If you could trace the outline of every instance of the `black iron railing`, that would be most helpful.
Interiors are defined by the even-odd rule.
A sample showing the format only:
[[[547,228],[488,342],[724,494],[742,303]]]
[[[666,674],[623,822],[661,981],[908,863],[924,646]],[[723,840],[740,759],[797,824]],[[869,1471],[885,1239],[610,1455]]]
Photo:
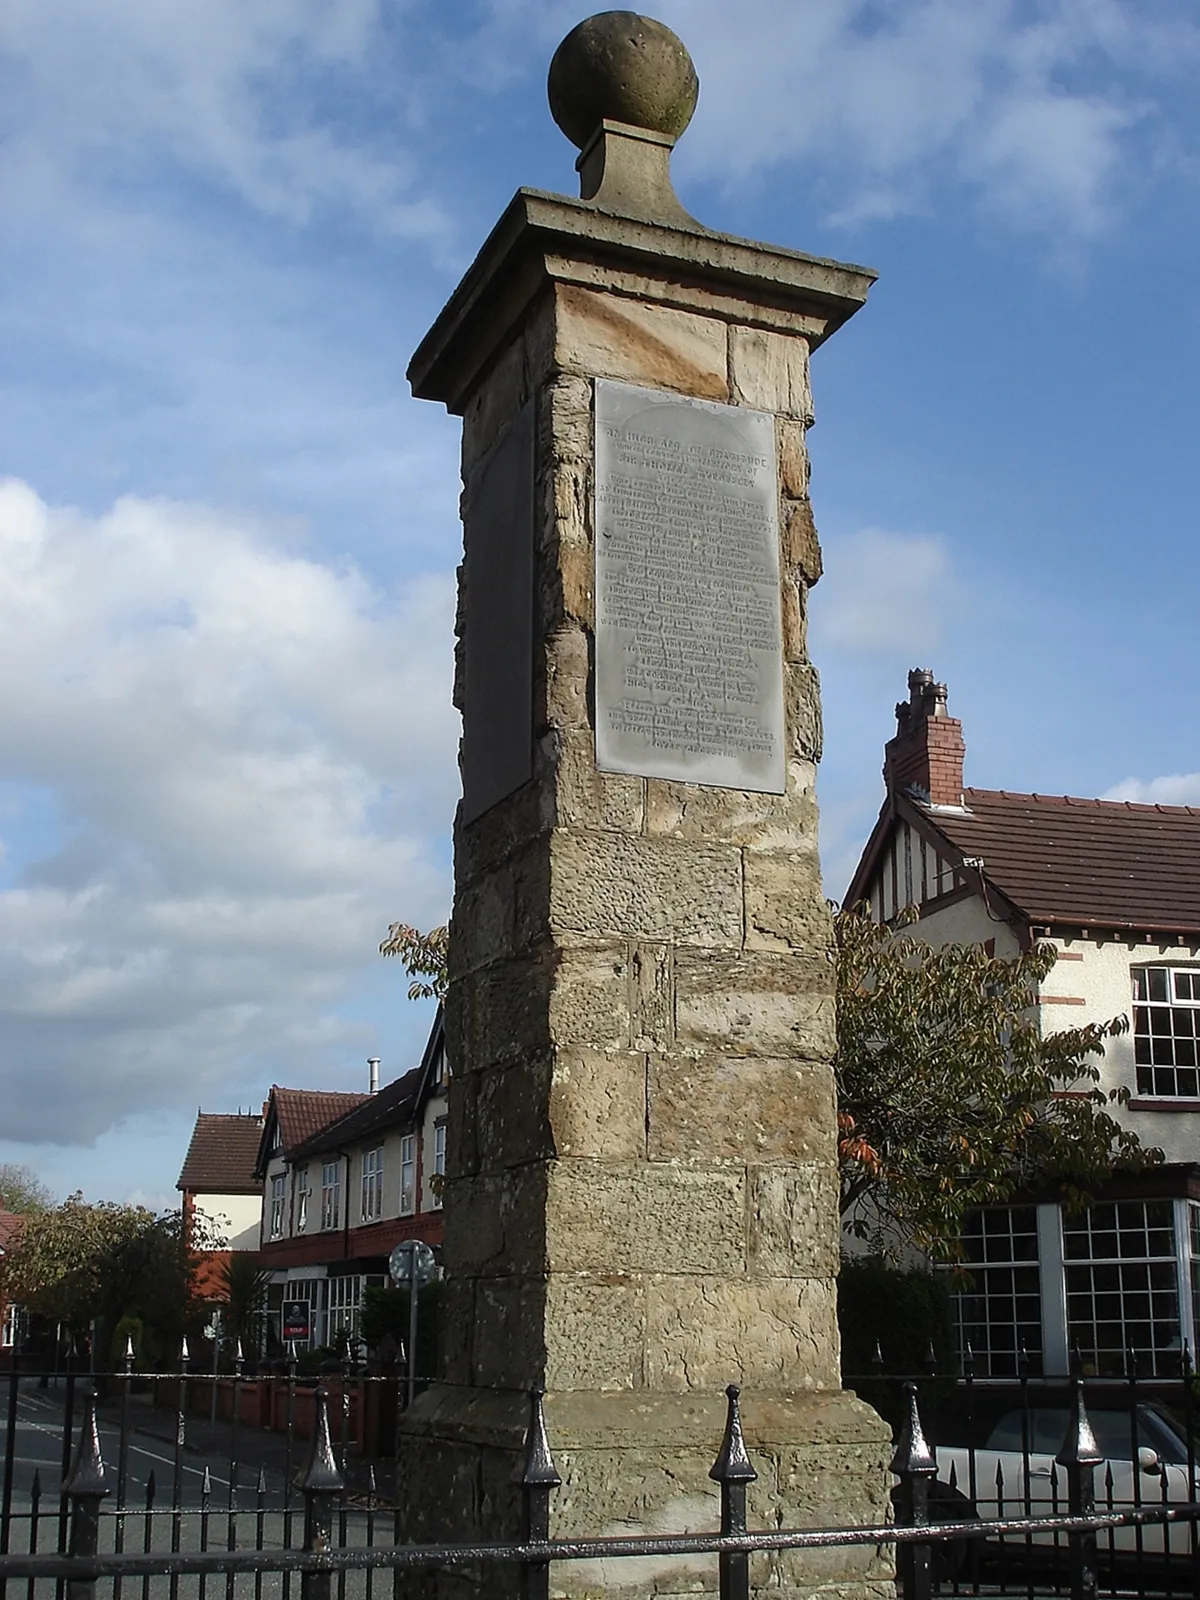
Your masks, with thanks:
[[[979,1482],[979,1453],[966,1465],[966,1485],[922,1421],[917,1381],[904,1383],[898,1440],[893,1458],[895,1521],[875,1526],[750,1530],[747,1492],[757,1476],[741,1427],[738,1389],[729,1388],[725,1431],[710,1475],[720,1491],[720,1528],[711,1532],[563,1539],[549,1537],[559,1484],[538,1390],[532,1393],[524,1461],[516,1483],[522,1506],[522,1537],[504,1542],[406,1543],[403,1510],[379,1490],[372,1466],[350,1462],[345,1383],[341,1387],[340,1449],[324,1385],[311,1394],[314,1424],[303,1473],[293,1470],[294,1424],[301,1381],[291,1367],[287,1433],[265,1463],[240,1424],[236,1388],[252,1380],[236,1372],[226,1452],[202,1465],[190,1457],[189,1372],[177,1374],[175,1430],[168,1452],[154,1452],[129,1418],[136,1375],[129,1361],[104,1403],[90,1377],[75,1376],[55,1398],[37,1389],[38,1374],[9,1374],[0,1509],[0,1600],[93,1600],[101,1583],[114,1600],[176,1600],[184,1578],[195,1600],[288,1597],[297,1578],[301,1600],[370,1600],[413,1570],[518,1568],[526,1600],[549,1600],[552,1564],[642,1557],[710,1557],[722,1600],[747,1600],[754,1558],[807,1550],[892,1547],[902,1600],[929,1600],[934,1594],[1057,1593],[1092,1600],[1109,1580],[1140,1595],[1200,1595],[1194,1462],[1188,1442],[1187,1495],[1170,1497],[1165,1473],[1158,1496],[1117,1504],[1110,1467],[1097,1504],[1096,1475],[1104,1460],[1089,1419],[1082,1380],[1072,1383],[1066,1435],[1054,1457],[1047,1493],[1036,1515],[1029,1488],[1036,1452],[1037,1390],[1029,1380],[1013,1389],[1021,1414],[1024,1475],[1012,1484]],[[36,1459],[54,1460],[64,1439],[73,1441],[68,1466],[56,1483]],[[158,1503],[158,1470],[144,1465],[155,1455],[171,1477],[169,1504]],[[960,1408],[967,1404],[969,1384],[956,1388]],[[1019,1556],[1014,1579],[1005,1561]]]

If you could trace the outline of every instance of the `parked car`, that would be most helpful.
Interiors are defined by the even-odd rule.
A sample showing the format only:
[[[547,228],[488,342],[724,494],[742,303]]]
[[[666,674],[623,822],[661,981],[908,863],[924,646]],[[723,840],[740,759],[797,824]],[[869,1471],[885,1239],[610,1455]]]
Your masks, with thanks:
[[[970,1392],[960,1391],[958,1404],[941,1407],[933,1440],[939,1470],[932,1497],[932,1516],[941,1521],[1064,1514],[1068,1511],[1068,1475],[1055,1459],[1067,1436],[1072,1404],[1070,1390],[1063,1385],[1031,1380],[1023,1400],[1019,1385],[973,1386]],[[1097,1510],[1117,1510],[1191,1502],[1200,1491],[1195,1445],[1189,1450],[1185,1424],[1178,1412],[1152,1393],[1136,1392],[1128,1384],[1099,1382],[1085,1386],[1085,1406],[1098,1449],[1104,1458],[1093,1474]],[[1152,1523],[1143,1527],[1125,1526],[1097,1533],[1100,1565],[1117,1569],[1162,1566],[1167,1558],[1181,1562],[1190,1550],[1190,1528]],[[1004,1566],[1065,1562],[1065,1538],[1048,1532],[986,1541],[985,1557]],[[963,1541],[950,1569],[958,1570],[969,1554]]]

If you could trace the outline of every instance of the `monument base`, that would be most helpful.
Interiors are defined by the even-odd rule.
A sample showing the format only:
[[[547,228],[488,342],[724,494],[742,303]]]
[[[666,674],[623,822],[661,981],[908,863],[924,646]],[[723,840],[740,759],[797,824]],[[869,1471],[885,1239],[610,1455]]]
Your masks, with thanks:
[[[722,1394],[570,1391],[545,1396],[548,1437],[562,1484],[551,1496],[551,1537],[594,1537],[714,1531],[719,1527],[719,1491],[708,1475],[721,1444],[727,1404]],[[397,1494],[406,1535],[418,1542],[517,1539],[523,1534],[520,1475],[530,1403],[525,1392],[433,1386],[401,1421],[397,1449]],[[742,1394],[742,1419],[757,1481],[748,1487],[748,1524],[751,1530],[879,1523],[888,1519],[890,1433],[874,1412],[846,1390]],[[751,1587],[781,1600],[804,1600],[817,1595],[853,1600],[893,1600],[894,1572],[891,1550],[865,1546],[767,1554],[752,1558]],[[717,1593],[717,1560],[709,1555],[554,1564],[550,1593],[565,1596],[635,1597]],[[403,1588],[406,1595],[455,1600],[517,1594],[520,1569],[495,1566],[441,1573]]]

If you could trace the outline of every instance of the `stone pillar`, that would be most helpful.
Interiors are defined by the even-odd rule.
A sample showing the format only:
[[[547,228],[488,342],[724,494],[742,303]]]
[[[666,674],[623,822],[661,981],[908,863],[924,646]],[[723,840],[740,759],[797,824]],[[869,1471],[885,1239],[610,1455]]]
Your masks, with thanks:
[[[400,1490],[414,1537],[509,1537],[520,1529],[515,1488],[530,1385],[545,1382],[548,1429],[564,1484],[552,1503],[554,1534],[716,1527],[718,1501],[708,1473],[722,1435],[725,1384],[741,1383],[746,1435],[759,1478],[750,1491],[751,1527],[881,1520],[886,1513],[886,1429],[840,1385],[835,1296],[838,1256],[832,938],[819,875],[814,777],[820,750],[819,688],[804,643],[807,599],[821,562],[808,496],[809,353],[862,305],[872,272],[709,231],[686,215],[670,187],[669,150],[689,120],[698,88],[687,51],[663,26],[621,11],[588,20],[563,41],[550,72],[551,108],[578,145],[583,199],[520,190],[412,360],[413,391],[463,416],[464,543],[456,698],[464,717],[447,1019],[450,1084],[442,1372],[402,1428]],[[783,1593],[890,1594],[889,1564],[868,1550],[755,1560],[754,1583]],[[715,1560],[554,1569],[554,1588],[568,1593],[715,1589]],[[506,1593],[510,1575],[490,1574],[483,1592]],[[443,1576],[440,1593],[457,1592],[468,1580]]]

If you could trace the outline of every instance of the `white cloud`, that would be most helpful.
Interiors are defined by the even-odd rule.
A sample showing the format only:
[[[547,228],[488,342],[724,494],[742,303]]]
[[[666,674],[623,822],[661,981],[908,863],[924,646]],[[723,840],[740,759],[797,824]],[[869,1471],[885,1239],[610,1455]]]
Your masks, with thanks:
[[[964,184],[1008,223],[1092,236],[1110,222],[1119,181],[1132,167],[1128,135],[1154,114],[1157,88],[1188,81],[1200,52],[1200,27],[1183,0],[914,0],[813,0],[783,7],[775,0],[663,0],[655,12],[684,38],[697,61],[702,83],[701,108],[677,158],[682,168],[737,185],[769,174],[782,204],[791,202],[787,170],[801,164],[835,220],[850,222],[928,209],[938,185]],[[492,27],[507,18],[512,31],[546,44],[577,20],[578,11],[557,1],[491,0]]]
[[[1129,777],[1105,793],[1101,798],[1150,804],[1189,806],[1200,806],[1200,773],[1167,775],[1145,780]]]
[[[897,534],[877,529],[866,529],[851,535],[829,537],[824,542],[826,576],[812,598],[814,654],[830,649],[866,656],[922,651],[940,641],[944,622],[954,608],[958,592],[944,541],[933,536]]]
[[[295,222],[307,221],[315,209],[335,204],[369,214],[374,225],[400,234],[443,235],[445,214],[430,198],[412,193],[418,163],[400,141],[365,137],[362,125],[385,89],[388,127],[404,112],[405,76],[397,70],[407,7],[376,0],[254,0],[68,0],[6,0],[0,57],[12,120],[5,188],[59,201],[96,162],[121,186],[165,161],[219,183],[266,214]]]
[[[1009,221],[1093,235],[1107,221],[1109,196],[1126,155],[1122,138],[1144,112],[1144,87],[1136,77],[1137,53],[1128,48],[1130,8],[1120,4],[1077,5],[1050,0],[1024,8],[1003,0],[918,0],[885,8],[859,0],[825,0],[784,11],[766,0],[754,0],[731,14],[714,4],[674,8],[705,59],[706,112],[697,129],[700,159],[738,173],[797,160],[817,163],[835,215],[846,219],[924,209],[937,182],[963,182]],[[1196,49],[1196,33],[1177,29],[1181,43]],[[1160,23],[1143,16],[1143,32],[1153,37]]]
[[[538,96],[550,49],[580,17],[572,0],[490,0],[472,11],[387,0],[174,0],[6,0],[0,68],[8,102],[9,139],[0,184],[29,203],[78,203],[92,194],[97,168],[123,194],[158,163],[215,182],[267,215],[301,223],[330,207],[349,208],[377,228],[447,244],[455,198],[445,201],[429,180],[429,155],[453,144],[454,126],[500,95]],[[896,0],[812,0],[783,7],[775,0],[662,0],[657,12],[680,32],[698,60],[704,88],[700,115],[679,156],[683,167],[735,184],[773,173],[787,204],[786,168],[802,168],[836,219],[925,210],[939,183],[965,184],[1011,223],[1091,236],[1108,223],[1122,178],[1131,168],[1130,134],[1156,119],[1162,86],[1188,82],[1200,53],[1200,27],[1182,0]]]
[[[6,1040],[0,1082],[8,1138],[88,1138],[133,1111],[195,1103],[206,1090],[244,1096],[247,1061],[317,1062],[347,1035],[335,1006],[367,964],[390,916],[425,920],[444,913],[446,886],[440,857],[453,803],[455,720],[449,708],[451,582],[444,576],[416,578],[395,595],[381,593],[351,566],[328,566],[288,551],[268,529],[197,506],[125,498],[99,519],[45,505],[27,485],[11,480],[0,485],[0,828],[7,858],[0,896],[0,1009]],[[38,1092],[52,1073],[63,1094]]]

